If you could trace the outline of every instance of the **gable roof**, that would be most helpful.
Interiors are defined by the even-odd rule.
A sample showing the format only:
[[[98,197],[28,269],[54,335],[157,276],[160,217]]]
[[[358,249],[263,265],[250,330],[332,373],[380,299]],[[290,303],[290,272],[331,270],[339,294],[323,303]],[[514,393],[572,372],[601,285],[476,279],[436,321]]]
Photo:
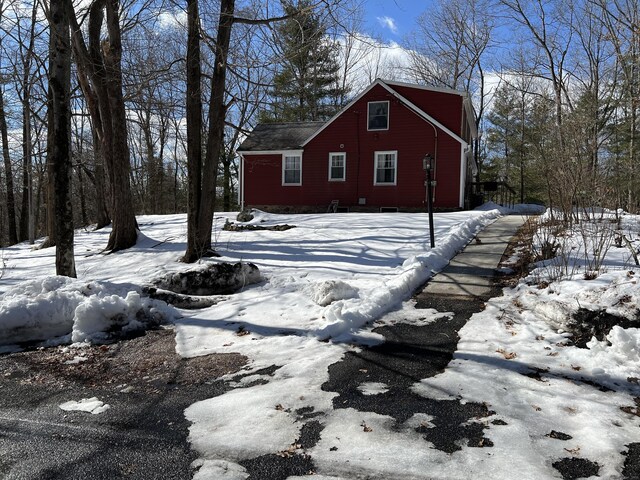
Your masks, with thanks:
[[[450,136],[464,146],[468,144],[461,136],[455,133],[406,98],[393,88],[394,86],[412,88],[462,96],[465,113],[465,117],[471,129],[474,139],[477,135],[475,123],[475,114],[467,93],[451,89],[426,86],[377,79],[327,122],[301,122],[258,124],[251,133],[242,143],[238,149],[238,153],[249,152],[263,152],[293,150],[300,150],[378,84],[396,98],[407,108],[411,110],[424,120]]]
[[[372,89],[376,86],[379,85],[386,89],[389,93],[398,99],[403,105],[411,110],[424,120],[441,130],[464,146],[469,144],[457,134],[453,132],[392,88],[394,84],[400,86],[415,88],[459,95],[463,97],[469,97],[466,93],[453,90],[393,82],[377,79],[346,106],[341,110],[303,142],[303,147],[308,143],[351,107]],[[475,123],[469,122],[472,127],[472,132],[475,132]],[[465,112],[469,115],[469,110],[465,107]]]
[[[297,122],[293,123],[272,123],[258,124],[251,133],[241,144],[238,149],[239,152],[276,151],[301,149],[304,142],[322,127],[327,122]]]

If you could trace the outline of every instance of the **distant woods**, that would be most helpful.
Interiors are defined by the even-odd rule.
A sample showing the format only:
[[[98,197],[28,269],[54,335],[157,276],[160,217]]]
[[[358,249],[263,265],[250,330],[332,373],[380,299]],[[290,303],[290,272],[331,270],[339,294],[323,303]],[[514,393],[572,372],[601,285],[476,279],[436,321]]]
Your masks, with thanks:
[[[211,252],[210,219],[214,211],[237,209],[238,165],[235,148],[258,121],[323,120],[329,118],[377,77],[469,91],[472,96],[480,134],[474,148],[480,180],[504,180],[516,190],[518,201],[543,203],[567,210],[591,206],[640,210],[640,139],[640,8],[636,0],[530,0],[435,0],[425,12],[415,12],[414,30],[394,36],[398,46],[383,42],[383,25],[364,21],[363,3],[356,0],[187,0],[183,2],[99,0],[88,2],[25,0],[0,0],[0,246],[51,235],[55,244],[54,176],[51,168],[53,150],[50,112],[52,108],[50,38],[61,5],[68,19],[71,56],[69,87],[69,184],[70,221],[77,228],[116,227],[105,248],[112,251],[127,248],[136,242],[135,214],[189,213],[190,249],[184,260],[191,261]]]

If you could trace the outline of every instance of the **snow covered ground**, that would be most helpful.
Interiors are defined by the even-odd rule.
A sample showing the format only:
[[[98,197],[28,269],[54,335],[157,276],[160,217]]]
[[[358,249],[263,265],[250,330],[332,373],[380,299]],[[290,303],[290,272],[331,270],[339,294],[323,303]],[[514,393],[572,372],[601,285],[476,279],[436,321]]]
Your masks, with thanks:
[[[200,457],[197,479],[247,479],[246,470],[238,463],[261,455],[303,453],[296,443],[302,427],[298,412],[322,412],[323,432],[318,443],[304,452],[313,459],[318,479],[424,479],[513,478],[516,470],[520,479],[561,478],[551,462],[562,457],[587,458],[601,465],[600,478],[620,478],[627,444],[640,441],[640,417],[634,415],[634,397],[640,396],[640,332],[634,328],[613,327],[606,340],[591,340],[586,348],[570,347],[568,318],[580,309],[601,310],[630,319],[638,314],[640,269],[631,266],[628,250],[611,248],[596,280],[584,280],[584,272],[576,268],[560,282],[541,283],[550,270],[547,262],[514,288],[488,303],[486,310],[473,316],[463,329],[455,358],[443,374],[417,382],[412,390],[426,397],[484,403],[497,414],[481,421],[500,421],[507,424],[484,431],[494,444],[492,448],[464,448],[451,454],[431,448],[414,427],[430,422],[418,414],[399,429],[387,416],[348,409],[334,410],[331,401],[337,394],[320,389],[328,378],[328,368],[346,353],[383,340],[370,328],[402,322],[426,325],[444,315],[433,310],[416,310],[409,298],[413,291],[446,263],[482,228],[502,213],[497,208],[436,215],[436,249],[429,250],[426,214],[347,214],[283,216],[260,213],[251,223],[262,227],[286,223],[297,227],[287,231],[226,232],[220,228],[232,214],[218,216],[214,236],[223,261],[249,261],[258,265],[265,281],[247,287],[214,307],[189,311],[172,309],[139,296],[139,286],[167,273],[186,268],[177,261],[185,249],[186,226],[184,215],[139,217],[143,237],[134,249],[106,256],[99,254],[109,232],[79,232],[76,241],[78,281],[64,281],[53,276],[54,251],[31,251],[25,244],[3,250],[5,267],[0,290],[0,329],[11,320],[15,324],[0,335],[16,334],[16,312],[24,312],[32,327],[50,324],[72,330],[50,331],[46,336],[66,335],[61,341],[74,341],[75,324],[84,322],[81,307],[100,312],[104,303],[126,316],[141,309],[174,319],[178,354],[188,357],[217,352],[238,352],[250,357],[250,366],[227,394],[194,404],[184,413],[191,422],[190,440]],[[636,248],[640,242],[639,217],[625,216],[625,227]],[[363,383],[359,389],[368,396],[386,392],[385,384]],[[552,430],[572,436],[567,441],[554,438]],[[95,338],[91,333],[76,340],[99,339],[100,325]],[[579,258],[579,240],[569,251]]]

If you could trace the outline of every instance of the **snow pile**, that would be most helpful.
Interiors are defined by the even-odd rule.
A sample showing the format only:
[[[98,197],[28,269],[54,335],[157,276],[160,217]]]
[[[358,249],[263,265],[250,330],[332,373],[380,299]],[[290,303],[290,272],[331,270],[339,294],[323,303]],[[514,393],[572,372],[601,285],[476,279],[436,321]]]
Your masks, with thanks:
[[[593,352],[594,357],[606,355],[613,357],[620,364],[633,363],[640,364],[640,329],[636,328],[625,329],[618,326],[614,326],[607,337],[606,341],[599,342],[594,338],[588,345],[589,349]]]
[[[71,278],[57,276],[27,281],[12,287],[0,297],[0,345],[28,341],[41,341],[65,335],[72,331],[75,308],[85,299],[82,290]]]
[[[123,297],[116,294],[103,296],[93,295],[87,298],[77,307],[75,312],[72,333],[72,342],[98,343],[110,340],[115,332],[125,335],[155,327],[174,318],[174,313],[172,309],[162,302],[143,297],[138,292],[130,291]]]
[[[317,304],[321,306],[327,306],[335,301],[340,300],[355,298],[358,296],[358,292],[355,288],[340,280],[330,280],[311,285],[309,289],[309,294],[312,300]]]
[[[103,282],[84,282],[66,277],[52,276],[28,281],[15,285],[0,297],[0,345],[42,341],[58,338],[60,343],[77,342],[101,343],[117,336],[152,327],[175,318],[176,312],[164,303],[142,297],[134,286],[121,286]]]
[[[93,414],[99,414],[103,413],[110,408],[110,405],[105,403],[101,401],[96,397],[90,398],[84,398],[79,401],[70,401],[60,404],[59,408],[65,411],[80,411],[87,412]]]

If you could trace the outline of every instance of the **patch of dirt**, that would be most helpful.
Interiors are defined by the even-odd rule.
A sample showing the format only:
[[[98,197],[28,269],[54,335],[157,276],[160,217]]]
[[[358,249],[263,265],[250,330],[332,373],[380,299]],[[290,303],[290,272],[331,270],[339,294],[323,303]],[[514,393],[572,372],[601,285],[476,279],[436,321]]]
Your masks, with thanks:
[[[603,310],[592,311],[581,307],[573,316],[568,326],[573,331],[573,341],[576,347],[583,348],[587,348],[587,344],[594,336],[600,341],[604,341],[614,326],[620,326],[625,329],[630,328],[640,328],[640,311],[637,313],[639,318],[632,320],[610,314]]]
[[[563,441],[567,441],[572,439],[573,437],[572,436],[565,433],[552,430],[550,433],[545,435],[547,437]]]
[[[159,393],[169,386],[196,385],[211,382],[223,375],[236,372],[246,365],[247,358],[237,353],[207,355],[189,359],[180,358],[175,351],[175,334],[172,328],[146,331],[146,335],[112,344],[77,348],[65,347],[41,348],[36,350],[0,355],[0,377],[21,383],[61,389],[72,386],[103,387],[111,385],[125,391]]]
[[[552,464],[553,467],[561,473],[563,480],[572,480],[582,478],[586,478],[594,476],[598,476],[600,465],[587,459],[567,457],[557,461]]]
[[[533,257],[532,240],[537,227],[536,217],[531,216],[519,229],[509,243],[498,266],[498,274],[495,281],[502,287],[514,287],[520,279],[528,275],[534,261]]]

